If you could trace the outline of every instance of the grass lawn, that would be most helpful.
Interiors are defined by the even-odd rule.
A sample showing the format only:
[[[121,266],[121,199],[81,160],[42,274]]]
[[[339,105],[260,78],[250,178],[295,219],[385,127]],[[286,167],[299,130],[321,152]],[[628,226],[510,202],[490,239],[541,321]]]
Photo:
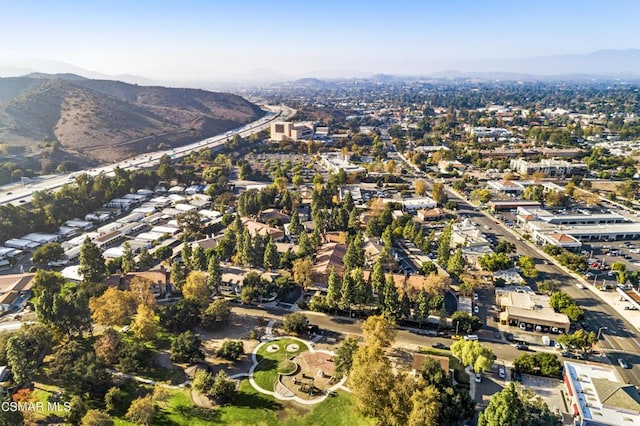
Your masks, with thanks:
[[[286,338],[281,339],[266,343],[258,350],[257,354],[258,364],[254,372],[254,378],[257,384],[262,388],[269,391],[273,391],[278,377],[279,366],[281,362],[309,349],[306,344],[294,339]],[[292,352],[285,351],[288,344],[297,344],[299,348],[296,352]],[[268,352],[267,348],[273,344],[277,345],[279,349],[275,352]]]
[[[53,396],[60,388],[55,385],[49,385],[36,382],[34,385],[34,389],[31,393],[31,397],[33,398],[34,402],[38,401],[43,403],[43,410],[35,412],[32,420],[43,420],[50,416],[58,416],[63,417],[66,415],[66,411],[61,411],[49,410],[47,402],[49,401],[53,402]],[[63,400],[62,398],[59,403],[62,404]]]

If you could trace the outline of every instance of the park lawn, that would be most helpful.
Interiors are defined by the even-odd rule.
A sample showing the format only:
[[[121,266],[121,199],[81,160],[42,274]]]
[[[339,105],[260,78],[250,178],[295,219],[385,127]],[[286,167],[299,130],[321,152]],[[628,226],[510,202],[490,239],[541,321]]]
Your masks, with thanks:
[[[292,426],[313,426],[318,425],[337,426],[366,425],[375,425],[374,419],[361,416],[355,411],[353,397],[351,394],[344,392],[338,392],[336,396],[327,398],[326,400],[314,407],[310,413],[298,421],[288,422],[285,425]]]
[[[219,415],[218,420],[219,424],[236,425],[272,425],[276,426],[282,424],[282,421],[278,419],[278,411],[283,408],[281,403],[277,401],[274,397],[260,393],[253,388],[248,380],[242,380],[237,393],[231,403],[219,408]]]
[[[34,389],[30,394],[35,403],[38,401],[43,403],[43,409],[36,412],[33,416],[32,420],[43,420],[50,416],[66,417],[67,412],[62,410],[57,411],[53,410],[49,410],[47,402],[51,400],[53,396],[60,388],[56,385],[48,385],[37,381],[34,385]],[[62,398],[58,404],[61,406],[64,400]]]
[[[284,360],[309,350],[306,344],[298,340],[289,338],[284,338],[265,343],[257,352],[258,364],[254,372],[254,379],[261,388],[268,391],[273,391],[276,382],[278,378],[278,370],[280,362]],[[300,348],[294,352],[287,352],[286,347],[290,344],[297,344]],[[275,352],[268,352],[267,347],[273,344],[278,345],[279,350]]]

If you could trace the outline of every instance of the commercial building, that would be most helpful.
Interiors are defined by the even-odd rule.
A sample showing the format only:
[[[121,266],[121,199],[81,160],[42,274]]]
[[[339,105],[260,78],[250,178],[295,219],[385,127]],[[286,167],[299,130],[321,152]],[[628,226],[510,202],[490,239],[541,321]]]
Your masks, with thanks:
[[[587,173],[587,165],[583,163],[574,163],[563,160],[549,159],[543,159],[538,162],[533,162],[521,158],[510,160],[510,168],[515,171],[521,174],[532,174],[537,172],[541,172],[546,176],[563,176],[582,175]]]
[[[513,133],[504,128],[492,127],[467,127],[465,130],[472,135],[476,136],[479,138],[509,138],[513,136]]]
[[[623,425],[640,426],[640,395],[637,388],[633,385],[624,383],[617,375],[615,368],[599,363],[582,364],[570,362],[564,362],[564,382],[568,396],[571,400],[571,406],[574,416],[574,424],[582,426],[619,426]]]
[[[523,330],[547,333],[557,333],[562,334],[569,331],[570,321],[565,314],[555,312],[550,305],[550,299],[548,296],[538,295],[528,286],[517,286],[515,287],[499,287],[495,290],[497,306],[501,309],[499,317],[501,323],[512,326],[516,326]]]
[[[339,154],[323,154],[320,156],[321,160],[321,165],[329,171],[333,173],[337,173],[342,170],[348,175],[355,175],[363,173],[366,173],[366,169],[364,167],[358,166],[350,162],[350,157],[347,155],[344,156]]]
[[[314,128],[312,124],[308,123],[278,122],[271,123],[270,134],[270,140],[276,142],[292,140],[296,141],[303,140],[307,140],[313,138],[314,134]]]
[[[479,229],[468,220],[470,219],[465,219],[461,222],[453,224],[451,239],[451,246],[456,247],[460,246],[465,247],[490,247],[490,243]]]
[[[515,210],[519,207],[540,207],[541,205],[539,202],[526,200],[493,200],[486,203],[492,212],[507,210]]]
[[[437,203],[431,198],[427,197],[420,198],[408,198],[402,200],[402,204],[405,212],[410,213],[414,213],[420,210],[428,209],[432,209],[436,207]]]

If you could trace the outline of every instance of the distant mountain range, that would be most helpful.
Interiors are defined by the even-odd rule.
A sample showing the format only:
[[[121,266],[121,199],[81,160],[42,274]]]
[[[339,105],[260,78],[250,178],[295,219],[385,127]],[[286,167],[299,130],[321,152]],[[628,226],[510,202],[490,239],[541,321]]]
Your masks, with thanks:
[[[33,148],[47,141],[59,141],[61,150],[71,153],[76,158],[98,161],[113,161],[138,153],[161,148],[175,146],[228,131],[258,118],[264,114],[260,108],[239,96],[227,93],[218,93],[195,89],[185,89],[134,85],[118,81],[90,79],[71,73],[53,75],[40,73],[35,73],[22,77],[0,78],[0,144],[19,145]]]

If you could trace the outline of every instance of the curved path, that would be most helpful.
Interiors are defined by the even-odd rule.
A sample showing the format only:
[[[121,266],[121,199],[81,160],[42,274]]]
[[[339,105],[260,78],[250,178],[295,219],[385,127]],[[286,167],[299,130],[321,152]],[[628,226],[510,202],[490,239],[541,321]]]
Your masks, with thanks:
[[[294,401],[306,405],[313,405],[323,402],[328,396],[332,392],[340,388],[343,388],[347,378],[343,377],[340,381],[326,390],[324,395],[311,399],[303,399],[295,395],[285,388],[290,393],[269,391],[260,387],[254,380],[253,373],[258,365],[257,354],[258,349],[274,340],[278,340],[284,338],[297,340],[303,343],[308,347],[310,352],[322,352],[333,355],[332,352],[321,350],[314,350],[313,343],[296,337],[288,336],[284,336],[276,338],[269,336],[264,336],[264,341],[257,346],[253,351],[251,355],[252,361],[253,363],[249,370],[249,380],[253,388],[259,392],[275,397],[276,399]],[[267,330],[270,330],[269,325]]]

